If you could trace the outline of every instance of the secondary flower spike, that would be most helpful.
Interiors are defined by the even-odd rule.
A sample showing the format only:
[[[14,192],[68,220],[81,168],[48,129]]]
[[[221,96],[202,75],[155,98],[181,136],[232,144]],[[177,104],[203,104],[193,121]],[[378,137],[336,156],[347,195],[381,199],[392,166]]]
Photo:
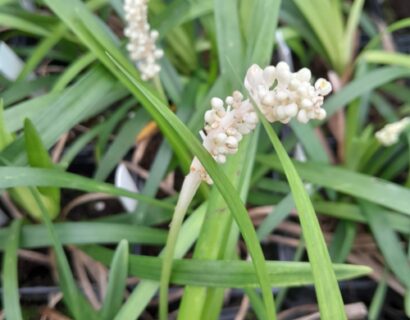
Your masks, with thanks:
[[[332,89],[331,84],[326,80],[320,77],[313,86],[310,82],[311,78],[311,72],[308,68],[303,68],[296,72],[292,73],[288,65],[284,62],[280,62],[275,66],[269,66],[264,69],[255,64],[250,67],[247,72],[244,83],[246,88],[268,121],[272,122],[279,121],[283,123],[288,123],[292,118],[296,118],[300,123],[306,123],[312,119],[323,120],[326,116],[326,112],[322,107],[324,96],[328,95]]]
[[[385,146],[390,146],[398,142],[400,134],[409,126],[410,122],[410,117],[405,117],[399,121],[392,123],[388,124],[383,128],[377,132],[376,132],[375,136],[378,141]]]
[[[163,51],[156,47],[156,41],[159,35],[158,31],[154,30],[150,30],[150,26],[148,22],[148,0],[125,0],[124,3],[125,18],[127,22],[127,26],[124,31],[125,36],[129,37],[129,42],[127,46],[131,59],[136,62],[136,65],[141,74],[141,78],[146,81],[153,78],[161,69],[157,61],[159,59],[163,56]]]
[[[238,150],[239,143],[244,136],[254,130],[258,122],[258,118],[249,99],[243,100],[243,96],[239,91],[235,91],[232,95],[227,97],[224,102],[222,99],[215,97],[211,99],[211,109],[206,112],[204,117],[205,121],[205,130],[200,132],[204,146],[210,153],[218,163],[225,163],[227,154],[235,154]],[[202,180],[212,184],[211,180],[199,161],[195,158],[191,166],[191,171],[199,173]]]

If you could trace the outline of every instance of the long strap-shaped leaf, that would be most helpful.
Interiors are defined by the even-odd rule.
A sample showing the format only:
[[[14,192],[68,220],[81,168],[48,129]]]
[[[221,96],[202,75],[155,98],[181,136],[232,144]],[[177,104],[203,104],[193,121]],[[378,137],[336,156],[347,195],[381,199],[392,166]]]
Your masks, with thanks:
[[[22,316],[21,307],[19,301],[18,283],[17,266],[17,262],[18,256],[17,252],[19,245],[20,233],[22,220],[15,220],[9,230],[7,240],[5,247],[6,248],[3,263],[2,281],[3,283],[3,303],[6,319],[23,320]]]
[[[110,266],[110,270],[108,287],[103,306],[100,312],[102,320],[110,320],[114,318],[120,307],[123,299],[123,295],[126,285],[127,276],[128,272],[128,262],[129,256],[128,247],[128,243],[126,240],[122,240],[119,244],[114,255]]]
[[[165,243],[167,234],[165,230],[158,229],[137,225],[132,225],[119,223],[91,222],[67,222],[65,223],[54,223],[53,225],[58,237],[63,244],[110,244],[119,242],[121,239],[125,239],[131,243],[136,244],[140,244],[161,245]],[[39,248],[52,245],[52,239],[49,237],[47,228],[43,225],[23,225],[21,232],[21,238],[19,244],[19,248]],[[0,251],[5,249],[5,242],[11,229],[9,228],[2,228],[0,231]]]
[[[50,238],[52,239],[53,247],[55,251],[57,263],[57,267],[61,289],[63,293],[66,304],[76,319],[82,320],[95,319],[96,314],[88,302],[80,292],[77,286],[74,278],[71,272],[69,264],[61,243],[58,238],[48,213],[40,197],[34,188],[29,189],[33,191],[32,193],[41,211],[43,221],[48,231]]]
[[[334,190],[367,200],[398,211],[410,216],[410,190],[385,180],[359,173],[356,173],[349,170],[312,162],[308,163],[302,163],[294,161],[294,165],[303,179],[315,184],[330,188]],[[284,171],[277,157],[273,156],[264,156],[258,156],[257,159],[274,169]]]
[[[360,205],[372,231],[374,237],[389,267],[403,284],[409,289],[410,287],[410,265],[405,253],[401,247],[400,240],[396,233],[392,229],[386,217],[384,209],[367,201],[360,201]]]
[[[9,167],[0,167],[0,188],[9,188],[25,186],[51,186],[64,188],[81,190],[89,192],[100,192],[114,195],[127,197],[148,203],[152,205],[167,209],[172,209],[173,206],[163,201],[156,200],[150,197],[135,193],[119,188],[107,183],[98,182],[94,180],[70,173],[63,172],[57,169],[47,169],[7,166]]]
[[[279,139],[271,126],[263,116],[260,116],[263,125],[268,135],[270,140],[276,151],[289,183],[299,215],[310,263],[311,263],[315,286],[316,293],[319,304],[320,314],[322,319],[346,319],[343,302],[336,278],[322,233],[312,203],[296,170]]]
[[[257,277],[251,262],[235,260],[210,260],[188,259],[175,259],[172,277],[172,283],[183,285],[188,285],[229,288],[255,288],[259,286]],[[312,284],[314,280],[310,264],[305,262],[289,262],[270,261],[265,262],[269,277],[269,286],[276,287],[299,286]],[[129,255],[129,271],[130,275],[145,279],[156,281],[160,279],[161,269],[161,258],[147,256],[133,255]],[[330,267],[336,272],[338,280],[349,279],[365,275],[371,272],[371,269],[365,266],[358,266],[342,264],[335,264]],[[81,248],[90,256],[108,266],[114,254],[112,250],[99,246],[88,246]],[[338,319],[336,318],[322,318],[325,319]]]
[[[370,71],[363,76],[352,81],[341,90],[329,97],[325,102],[323,107],[326,109],[328,116],[330,116],[346,105],[346,104],[365,93],[370,91],[384,84],[405,76],[410,76],[410,69],[396,66],[388,66],[384,67],[381,67],[375,70]]]

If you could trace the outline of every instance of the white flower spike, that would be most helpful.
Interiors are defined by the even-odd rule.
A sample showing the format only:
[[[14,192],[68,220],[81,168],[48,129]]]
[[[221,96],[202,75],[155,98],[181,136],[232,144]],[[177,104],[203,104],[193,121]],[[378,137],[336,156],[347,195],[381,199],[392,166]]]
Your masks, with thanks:
[[[129,42],[127,46],[131,59],[136,62],[137,67],[141,73],[141,78],[145,81],[151,79],[157,75],[161,69],[159,64],[157,62],[163,55],[163,51],[157,48],[155,43],[159,35],[156,30],[150,30],[150,26],[147,19],[148,17],[148,0],[125,0],[124,3],[125,18],[127,22],[127,26],[124,31],[125,36],[128,36]]]
[[[321,107],[325,96],[332,90],[331,84],[323,78],[318,79],[314,86],[310,83],[312,73],[306,67],[293,74],[286,62],[279,62],[276,67],[270,65],[264,69],[255,64],[249,68],[245,78],[245,87],[268,121],[272,122],[279,121],[287,124],[293,117],[303,124],[312,119],[323,120],[326,116],[326,111]],[[227,155],[237,153],[239,143],[243,136],[254,130],[258,122],[258,117],[249,99],[243,100],[243,96],[238,90],[224,100],[215,97],[211,99],[211,109],[204,114],[205,124],[205,130],[200,132],[204,146],[218,163],[225,163]],[[199,174],[201,180],[211,184],[212,181],[196,157],[191,164],[191,172]]]
[[[227,155],[234,154],[238,151],[239,142],[242,140],[243,136],[254,130],[258,122],[258,118],[249,99],[243,100],[243,96],[239,91],[235,91],[232,95],[227,97],[224,104],[224,100],[215,97],[211,99],[211,109],[206,112],[204,117],[205,121],[205,130],[200,132],[204,146],[218,163],[225,163]],[[197,172],[201,176],[201,180],[205,181],[211,185],[212,181],[198,160],[195,158],[191,166],[191,172]]]
[[[324,119],[326,115],[325,110],[321,108],[324,98],[331,90],[331,84],[323,79],[319,79],[313,87],[310,83],[311,73],[306,67],[295,73],[291,72],[289,66],[281,61],[276,67],[268,66],[263,70],[257,65],[250,66],[245,79],[245,86],[263,113],[270,122],[278,121],[286,123],[295,117],[301,122],[305,123],[312,119]],[[250,99],[243,100],[243,96],[238,90],[224,100],[215,97],[211,99],[211,109],[204,114],[205,128],[200,133],[203,141],[203,145],[218,163],[224,163],[228,154],[235,154],[238,150],[239,143],[245,135],[254,130],[259,120]],[[166,319],[167,315],[168,287],[172,269],[172,259],[174,254],[177,237],[189,205],[202,181],[212,184],[212,180],[196,156],[191,163],[190,172],[185,177],[171,223],[164,255],[161,274],[160,297],[160,305],[162,300],[161,318]]]
[[[410,122],[410,117],[406,117],[400,120],[400,121],[388,124],[382,129],[377,132],[376,132],[375,136],[378,141],[383,145],[386,146],[390,146],[398,142],[400,134],[409,126]]]
[[[304,68],[294,73],[291,72],[289,66],[284,62],[280,62],[275,66],[269,66],[264,69],[255,64],[250,67],[246,75],[244,84],[246,88],[259,107],[261,111],[270,122],[279,121],[283,123],[288,123],[292,118],[296,118],[300,123],[306,123],[312,119],[323,120],[326,116],[326,111],[321,107],[324,101],[324,97],[330,93],[332,89],[331,84],[326,80],[322,78],[318,79],[313,86],[310,82],[311,78],[311,73],[309,69]]]

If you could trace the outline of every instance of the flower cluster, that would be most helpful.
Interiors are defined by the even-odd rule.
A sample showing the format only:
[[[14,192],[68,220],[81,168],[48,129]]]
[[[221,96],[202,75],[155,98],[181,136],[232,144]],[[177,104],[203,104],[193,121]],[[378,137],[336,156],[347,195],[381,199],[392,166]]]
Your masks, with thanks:
[[[311,78],[311,73],[309,69],[303,68],[292,74],[288,65],[284,62],[279,62],[276,67],[269,66],[262,70],[258,65],[252,65],[247,72],[245,79],[245,86],[248,91],[259,107],[261,111],[270,122],[279,121],[283,123],[288,123],[294,116],[300,123],[306,123],[312,119],[323,120],[326,116],[326,111],[321,107],[325,97],[332,89],[331,84],[326,80],[322,78],[318,79],[313,86],[310,82]]]
[[[129,38],[129,42],[127,46],[131,59],[136,62],[137,67],[141,73],[141,78],[144,80],[148,80],[154,77],[160,70],[160,66],[157,62],[163,55],[163,51],[157,48],[155,43],[159,35],[156,30],[150,30],[150,26],[147,20],[148,8],[147,4],[148,0],[125,0],[124,4],[125,18],[127,22],[127,26],[124,31],[124,34]]]
[[[268,121],[272,122],[279,121],[285,124],[295,117],[299,122],[306,123],[311,119],[324,119],[326,115],[325,109],[321,108],[325,95],[329,94],[332,88],[329,82],[324,79],[318,79],[313,87],[310,83],[311,73],[308,69],[304,68],[295,73],[291,73],[288,65],[281,61],[276,67],[268,66],[263,70],[257,65],[250,66],[245,79],[245,87]],[[211,101],[211,109],[205,113],[205,129],[200,132],[204,146],[218,163],[225,163],[227,155],[236,153],[242,137],[254,130],[258,122],[258,117],[249,98],[245,100],[240,91],[236,91],[224,100],[214,97]],[[202,181],[212,184],[211,179],[197,158],[194,158],[191,167],[191,172],[197,173]]]
[[[409,126],[410,122],[410,117],[406,117],[400,120],[400,121],[388,124],[382,129],[377,132],[376,132],[375,136],[378,141],[382,144],[386,146],[389,146],[394,144],[398,142],[399,137],[402,132]]]
[[[227,97],[224,102],[222,99],[214,97],[211,101],[211,109],[205,113],[205,130],[200,132],[204,146],[210,153],[218,163],[225,163],[227,155],[237,153],[239,143],[244,136],[254,130],[258,121],[258,117],[253,108],[252,103],[247,99],[243,101],[243,96],[239,91],[235,91],[232,95]],[[209,183],[213,183],[197,159],[191,166],[191,170],[197,172],[201,175],[201,179]]]

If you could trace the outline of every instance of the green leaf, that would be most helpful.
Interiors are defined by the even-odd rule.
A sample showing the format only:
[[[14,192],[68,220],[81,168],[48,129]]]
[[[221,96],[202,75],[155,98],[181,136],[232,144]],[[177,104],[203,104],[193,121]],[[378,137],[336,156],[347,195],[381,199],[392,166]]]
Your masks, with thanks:
[[[344,47],[345,44],[344,39],[344,32],[341,12],[338,7],[334,6],[327,0],[312,0],[308,2],[301,0],[294,0],[294,2],[314,31],[317,37],[326,51],[333,68],[340,74],[342,73],[344,68],[348,62]]]
[[[368,50],[361,55],[362,59],[369,63],[381,64],[396,65],[404,67],[410,69],[410,55],[406,54],[394,52],[388,52],[380,50]]]
[[[384,209],[366,201],[360,201],[360,205],[363,211],[363,213],[367,219],[373,235],[385,259],[387,264],[401,282],[408,288],[410,288],[410,266],[404,250],[402,248],[399,237],[397,235],[392,229],[388,223],[388,221],[385,217]]]
[[[332,268],[330,257],[311,201],[307,192],[293,164],[276,134],[265,118],[261,115],[259,110],[255,108],[258,112],[262,123],[275,150],[278,155],[281,166],[287,177],[298,212],[301,224],[314,279],[316,295],[318,300],[321,318],[326,319],[346,319],[343,301],[341,296],[336,277]]]
[[[396,210],[410,216],[410,190],[393,183],[374,177],[365,175],[360,173],[356,173],[346,169],[312,162],[306,163],[302,163],[294,161],[294,165],[302,178],[307,181],[321,186],[330,188],[343,193],[356,197],[367,200],[391,209]],[[258,160],[272,168],[280,171],[284,171],[277,157],[273,156],[257,156]]]
[[[61,243],[66,244],[109,244],[116,243],[123,239],[134,244],[141,244],[160,245],[165,243],[167,234],[165,230],[156,229],[143,226],[127,224],[98,222],[66,222],[62,223],[54,223],[53,227]],[[49,246],[53,244],[52,240],[49,235],[46,227],[42,225],[24,225],[21,233],[20,248],[40,248]],[[4,249],[4,242],[7,238],[9,231],[8,227],[0,230],[0,250]]]
[[[158,200],[142,195],[131,192],[127,190],[115,187],[107,183],[98,182],[94,180],[70,173],[62,172],[61,170],[53,169],[27,168],[23,167],[0,167],[0,175],[3,179],[0,179],[0,188],[11,188],[23,186],[38,186],[55,187],[81,190],[89,192],[100,192],[114,195],[127,197],[151,204],[152,205],[167,209],[173,209],[172,205],[166,202]]]
[[[74,84],[59,94],[55,93],[42,97],[35,98],[5,111],[6,126],[13,125],[14,130],[21,128],[24,118],[30,118],[41,135],[41,138],[46,148],[50,148],[62,135],[80,122],[97,114],[119,99],[123,98],[126,94],[126,90],[112,78],[102,66],[96,66],[86,73]],[[0,154],[15,164],[26,164],[25,156],[24,143],[23,138],[18,138]],[[87,92],[86,96],[83,92]]]
[[[386,32],[390,33],[401,29],[410,27],[410,18],[404,18],[393,23],[386,28]],[[381,41],[383,36],[384,36],[384,33],[380,33],[371,39],[371,40],[366,46],[363,52],[366,52],[366,50],[375,48]]]
[[[13,85],[8,88],[2,92],[2,96],[4,100],[4,104],[7,106],[22,100],[24,98],[31,95],[34,92],[42,92],[43,90],[47,91],[56,80],[56,75],[49,75],[43,77],[27,81],[14,82]]]
[[[46,208],[43,203],[37,192],[33,192],[33,196],[41,211],[43,221],[47,229],[49,236],[51,239],[56,256],[60,287],[63,293],[64,300],[67,307],[71,312],[75,319],[83,320],[94,319],[96,314],[77,287],[75,280],[71,272],[68,261],[61,243],[56,233]],[[37,191],[33,188],[30,188],[31,191]]]
[[[265,65],[270,61],[274,45],[275,34],[281,1],[275,0],[252,0],[250,10],[252,11],[245,14],[248,16],[249,26],[247,34],[246,57],[247,67],[254,63]]]
[[[28,161],[28,162],[31,167],[40,168],[53,169],[54,165],[40,137],[40,136],[32,122],[27,118],[24,122],[24,138]],[[40,188],[38,189],[43,195],[48,197],[55,202],[57,212],[50,212],[53,216],[57,214],[59,210],[60,194],[59,190],[56,188]]]
[[[321,201],[315,201],[314,205],[316,212],[340,219],[348,220],[354,222],[367,223],[367,220],[363,214],[361,209],[357,205],[350,203],[331,201],[333,202]],[[385,216],[388,221],[389,225],[391,226],[396,230],[404,234],[410,234],[410,217],[398,213],[394,211],[385,211]]]
[[[243,46],[240,26],[239,21],[238,4],[238,0],[228,0],[222,1],[214,0],[214,9],[215,19],[219,61],[221,68],[222,74],[225,74],[228,78],[232,78],[230,69],[227,58],[237,67],[242,66],[240,73],[247,67],[243,65],[244,57]]]
[[[18,267],[17,263],[18,257],[18,250],[22,220],[14,220],[7,235],[7,239],[5,245],[5,251],[3,261],[2,281],[3,285],[3,302],[5,317],[8,319],[19,320],[23,319],[19,300],[18,277]]]
[[[126,283],[128,271],[128,262],[129,258],[128,247],[128,243],[126,240],[122,240],[119,244],[114,255],[110,266],[109,281],[107,291],[100,314],[101,314],[101,319],[106,320],[110,320],[114,318],[118,311],[121,305],[122,301],[124,297],[124,291],[126,287]]]
[[[0,99],[0,151],[2,150],[7,146],[13,141],[13,136],[6,128],[4,119],[3,110],[4,104],[3,99]]]
[[[89,52],[78,58],[69,66],[65,70],[55,83],[51,91],[52,93],[62,91],[78,74],[93,62],[95,61],[95,56],[90,52]]]
[[[375,320],[380,319],[380,315],[386,297],[387,287],[388,289],[387,278],[387,272],[385,271],[381,280],[380,280],[375,293],[374,293],[369,309],[368,319],[371,320]]]
[[[351,101],[372,90],[384,84],[399,78],[410,75],[410,69],[403,68],[395,66],[394,67],[388,66],[390,67],[381,67],[375,70],[370,71],[363,76],[353,80],[341,90],[327,98],[323,106],[326,110],[329,117]]]
[[[133,320],[138,318],[142,313],[156,293],[159,287],[159,282],[155,282],[147,280],[142,280],[134,290],[115,318],[117,320]],[[182,226],[180,232],[176,245],[174,255],[175,258],[180,258],[184,256],[191,247],[197,238],[204,220],[205,211],[208,203],[204,203],[190,215]],[[161,266],[158,266],[158,273],[159,274]]]
[[[346,53],[345,54],[350,60],[353,54],[354,46],[356,42],[355,37],[360,18],[363,10],[364,0],[355,0],[352,4],[349,14],[347,22],[344,36],[345,46]]]
[[[52,48],[60,41],[63,36],[67,31],[66,27],[62,24],[58,24],[52,31],[49,35],[38,44],[26,62],[18,77],[17,81],[25,80],[29,75],[33,72],[37,66]]]
[[[174,284],[229,288],[254,288],[258,287],[258,279],[250,262],[230,260],[207,260],[185,259],[181,260],[177,259],[174,266],[171,280]],[[269,277],[268,284],[272,287],[297,286],[307,285],[313,283],[313,277],[310,264],[303,262],[270,262],[265,262]],[[130,275],[149,280],[158,281],[160,277],[161,267],[161,259],[154,257],[130,255],[129,260],[129,271]],[[333,267],[340,280],[362,276],[370,273],[371,269],[364,266],[342,265],[334,264]],[[82,249],[90,256],[108,266],[113,255],[112,250],[97,246],[87,246]]]
[[[357,225],[349,221],[340,221],[337,226],[336,230],[334,233],[331,245],[329,249],[329,252],[333,262],[340,263],[344,262],[351,251],[356,237],[356,233]]]
[[[134,117],[128,120],[124,123],[116,136],[115,140],[109,147],[107,151],[104,155],[102,159],[94,176],[96,180],[102,181],[106,179],[115,167],[121,160],[135,143],[136,136],[143,128],[146,124],[148,122],[149,118],[145,110],[141,109],[136,112]]]
[[[272,211],[262,222],[259,226],[257,232],[259,239],[263,239],[269,235],[290,213],[295,206],[293,199],[292,194],[288,194],[276,205]]]

